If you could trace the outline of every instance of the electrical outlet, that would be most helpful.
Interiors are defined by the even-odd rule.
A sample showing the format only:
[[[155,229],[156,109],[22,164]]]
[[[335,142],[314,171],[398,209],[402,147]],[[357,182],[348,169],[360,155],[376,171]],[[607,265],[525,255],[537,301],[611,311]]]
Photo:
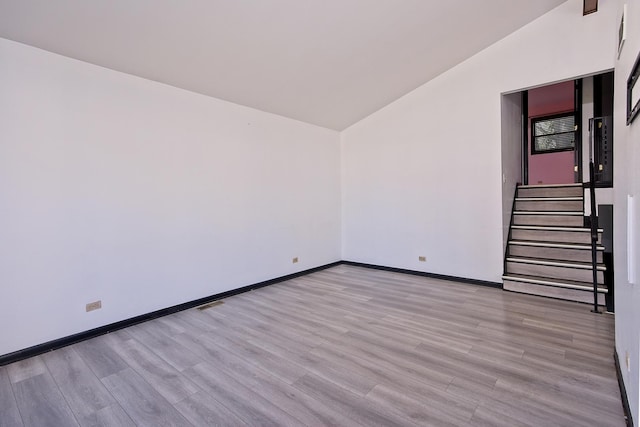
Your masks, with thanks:
[[[95,311],[93,310],[101,309],[102,307],[101,300],[97,300],[99,301],[96,301],[86,304],[86,312]]]
[[[292,260],[292,263],[298,263],[299,260],[298,257],[294,257]]]
[[[418,258],[420,262],[426,262],[426,256],[419,256]]]

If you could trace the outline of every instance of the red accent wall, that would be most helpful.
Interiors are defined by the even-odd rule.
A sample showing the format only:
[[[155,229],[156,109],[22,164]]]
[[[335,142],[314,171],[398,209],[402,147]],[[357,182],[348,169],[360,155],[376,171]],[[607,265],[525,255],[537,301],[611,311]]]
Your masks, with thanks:
[[[574,81],[565,82],[529,90],[528,99],[529,121],[528,130],[530,139],[528,157],[529,184],[561,184],[574,182],[574,151],[567,151],[554,153],[532,154],[533,141],[531,139],[531,119],[554,114],[574,111]]]

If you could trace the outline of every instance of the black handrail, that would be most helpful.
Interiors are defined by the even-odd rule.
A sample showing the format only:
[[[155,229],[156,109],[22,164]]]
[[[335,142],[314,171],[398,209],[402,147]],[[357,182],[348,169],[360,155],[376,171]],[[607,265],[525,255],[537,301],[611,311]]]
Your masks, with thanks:
[[[507,273],[507,258],[509,254],[509,243],[512,237],[512,228],[514,220],[514,216],[516,200],[518,196],[518,190],[521,185],[520,183],[516,183],[516,186],[514,192],[514,197],[512,203],[511,215],[508,232],[507,241],[505,249],[504,259],[503,266],[503,274],[506,275]]]
[[[592,312],[599,313],[598,306],[597,270],[597,252],[598,230],[598,222],[596,213],[595,186],[595,170],[593,154],[594,152],[594,137],[596,121],[600,120],[602,124],[602,118],[591,118],[589,121],[589,181],[590,203],[590,211],[591,246],[593,281],[593,307]]]

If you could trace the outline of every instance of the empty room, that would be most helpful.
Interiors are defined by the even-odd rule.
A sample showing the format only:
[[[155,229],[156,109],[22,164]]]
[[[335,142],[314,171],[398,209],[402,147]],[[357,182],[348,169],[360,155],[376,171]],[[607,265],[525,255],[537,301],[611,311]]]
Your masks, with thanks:
[[[158,1],[0,0],[0,426],[635,426],[640,418],[640,118],[640,6],[637,0],[456,0],[264,0]]]

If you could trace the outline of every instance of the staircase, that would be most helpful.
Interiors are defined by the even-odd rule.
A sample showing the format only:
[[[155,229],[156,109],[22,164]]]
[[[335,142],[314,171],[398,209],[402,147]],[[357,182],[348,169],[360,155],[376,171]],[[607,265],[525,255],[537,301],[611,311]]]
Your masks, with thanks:
[[[593,304],[593,277],[590,228],[584,227],[584,204],[582,183],[567,185],[540,185],[518,186],[515,198],[505,262],[505,272],[503,276],[504,289],[512,291]],[[600,245],[602,230],[598,229],[597,263],[598,305],[605,305],[605,296],[607,292],[604,282],[603,246]]]

